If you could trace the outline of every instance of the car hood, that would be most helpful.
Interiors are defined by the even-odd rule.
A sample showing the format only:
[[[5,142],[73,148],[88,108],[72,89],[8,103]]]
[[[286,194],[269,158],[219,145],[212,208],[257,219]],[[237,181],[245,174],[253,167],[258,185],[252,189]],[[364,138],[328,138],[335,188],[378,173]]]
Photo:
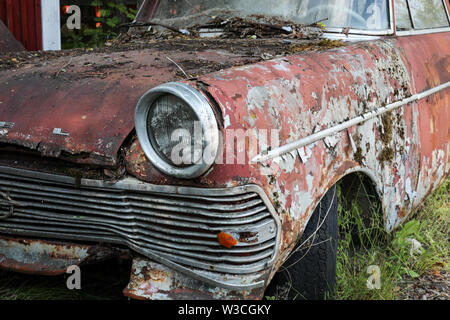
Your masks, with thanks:
[[[136,104],[140,96],[148,90],[164,82],[187,79],[184,73],[191,77],[257,61],[261,59],[258,55],[249,54],[250,49],[230,50],[230,44],[224,44],[223,48],[199,41],[150,42],[146,47],[133,50],[101,49],[97,52],[91,53],[81,50],[41,53],[18,53],[0,57],[0,144],[16,145],[35,150],[45,156],[56,157],[64,156],[74,162],[110,166],[117,166],[119,150],[134,128],[134,113]]]

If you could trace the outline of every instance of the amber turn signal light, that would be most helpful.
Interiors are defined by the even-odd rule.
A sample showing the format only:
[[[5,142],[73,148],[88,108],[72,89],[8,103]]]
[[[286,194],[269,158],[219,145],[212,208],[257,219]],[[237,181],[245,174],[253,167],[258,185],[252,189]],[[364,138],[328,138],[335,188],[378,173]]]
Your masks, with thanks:
[[[217,235],[218,241],[222,246],[229,248],[231,248],[237,244],[237,240],[233,238],[234,237],[229,234],[224,232],[221,232]]]

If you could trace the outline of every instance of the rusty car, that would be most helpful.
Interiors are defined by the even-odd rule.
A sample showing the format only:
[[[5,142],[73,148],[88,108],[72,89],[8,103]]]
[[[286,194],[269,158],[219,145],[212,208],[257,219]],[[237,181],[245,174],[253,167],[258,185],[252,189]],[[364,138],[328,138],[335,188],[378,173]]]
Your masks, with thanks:
[[[357,190],[364,189],[379,208],[378,212],[388,233],[403,223],[449,175],[450,26],[447,0],[370,0],[352,1],[330,0],[262,0],[257,2],[244,0],[195,0],[144,1],[134,22],[119,38],[131,41],[126,48],[112,42],[100,49],[15,54],[15,59],[0,64],[0,268],[18,272],[49,275],[64,274],[69,266],[92,263],[126,250],[132,259],[130,281],[123,294],[135,299],[261,299],[287,287],[285,298],[323,299],[332,294],[336,276],[336,247],[338,239],[338,183],[343,193],[358,201]]]

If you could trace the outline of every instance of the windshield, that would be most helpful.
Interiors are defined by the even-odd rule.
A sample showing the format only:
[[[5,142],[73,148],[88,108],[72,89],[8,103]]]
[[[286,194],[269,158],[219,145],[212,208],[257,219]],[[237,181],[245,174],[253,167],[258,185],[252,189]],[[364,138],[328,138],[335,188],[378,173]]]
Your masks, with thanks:
[[[283,20],[287,20],[306,25],[321,22],[328,28],[346,28],[366,30],[384,30],[389,28],[388,0],[256,0],[153,0],[153,8],[154,12],[152,21],[160,21],[170,25],[182,28],[205,23],[216,17],[244,17],[252,15],[262,15],[266,17],[275,17]]]

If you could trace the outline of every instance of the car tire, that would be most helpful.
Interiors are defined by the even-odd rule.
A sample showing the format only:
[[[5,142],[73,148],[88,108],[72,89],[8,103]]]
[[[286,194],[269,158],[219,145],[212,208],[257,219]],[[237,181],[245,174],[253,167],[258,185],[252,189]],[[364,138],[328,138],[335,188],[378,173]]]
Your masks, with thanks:
[[[337,189],[334,185],[325,195],[317,206],[296,246],[288,259],[274,276],[266,291],[266,296],[275,297],[275,299],[299,299],[314,300],[325,299],[333,295],[336,278],[336,256],[338,232],[338,212]]]

